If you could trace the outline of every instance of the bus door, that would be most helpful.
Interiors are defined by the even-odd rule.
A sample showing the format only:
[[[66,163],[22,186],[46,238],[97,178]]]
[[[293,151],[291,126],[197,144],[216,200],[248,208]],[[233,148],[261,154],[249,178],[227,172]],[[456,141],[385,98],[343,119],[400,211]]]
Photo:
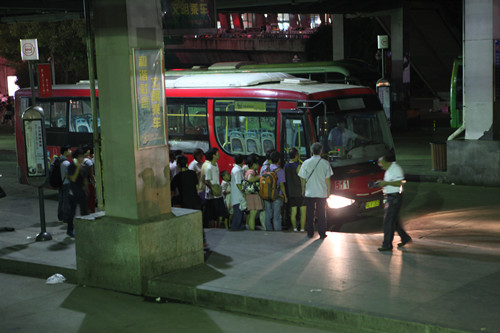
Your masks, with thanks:
[[[287,110],[280,110],[281,120],[280,154],[282,164],[289,160],[288,152],[291,148],[295,148],[299,152],[301,161],[307,159],[310,155],[310,146],[312,143],[312,138],[311,127],[308,121],[307,112],[299,109],[291,109]]]

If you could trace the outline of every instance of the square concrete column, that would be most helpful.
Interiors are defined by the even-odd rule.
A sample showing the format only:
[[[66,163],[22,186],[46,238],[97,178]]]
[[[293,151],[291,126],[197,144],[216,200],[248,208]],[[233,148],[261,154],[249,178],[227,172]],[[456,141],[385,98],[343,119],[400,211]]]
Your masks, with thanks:
[[[498,42],[500,38],[500,0],[464,0],[464,39],[463,44],[464,60],[463,77],[464,87],[464,110],[465,140],[458,140],[448,141],[448,172],[450,181],[460,184],[492,186],[500,186],[500,93],[498,89],[500,85],[498,74],[500,70],[500,46]]]
[[[162,114],[163,120],[163,141],[157,139],[154,144],[146,144],[140,131],[145,128],[144,118],[139,115],[141,108],[136,87],[140,75],[133,50],[157,50],[158,54],[163,55],[163,39],[160,0],[95,0],[93,6],[99,98],[99,109],[101,124],[104,194],[106,217],[95,221],[76,221],[76,246],[78,283],[86,285],[107,288],[141,295],[149,279],[172,270],[192,266],[203,262],[203,250],[201,212],[197,211],[176,209],[173,215],[171,207],[168,150],[166,139],[166,118]],[[164,96],[163,79],[163,64],[160,60],[161,73],[159,77],[160,95]],[[160,97],[162,108],[166,104]],[[154,116],[158,110],[152,108]]]

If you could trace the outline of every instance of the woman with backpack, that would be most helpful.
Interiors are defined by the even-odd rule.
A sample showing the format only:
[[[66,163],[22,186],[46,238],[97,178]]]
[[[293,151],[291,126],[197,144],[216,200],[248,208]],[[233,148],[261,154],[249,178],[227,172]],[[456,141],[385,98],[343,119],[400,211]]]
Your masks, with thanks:
[[[265,210],[266,214],[265,221],[267,231],[282,231],[282,226],[281,210],[283,203],[287,203],[287,196],[285,186],[285,174],[283,169],[279,167],[280,159],[280,154],[275,151],[270,154],[271,160],[271,165],[262,172],[260,184],[260,195],[264,202]]]

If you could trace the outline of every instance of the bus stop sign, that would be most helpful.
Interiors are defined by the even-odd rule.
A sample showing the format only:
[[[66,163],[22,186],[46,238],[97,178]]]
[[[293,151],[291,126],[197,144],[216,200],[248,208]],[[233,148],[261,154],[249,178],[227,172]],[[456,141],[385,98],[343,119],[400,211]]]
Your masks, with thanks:
[[[20,40],[21,48],[21,54],[22,60],[39,60],[38,47],[37,43],[37,39],[22,39]]]
[[[40,106],[32,106],[25,111],[22,116],[22,127],[25,145],[25,156],[27,168],[27,180],[30,185],[39,187],[43,186],[46,182],[48,174],[48,161],[46,153],[44,111]]]

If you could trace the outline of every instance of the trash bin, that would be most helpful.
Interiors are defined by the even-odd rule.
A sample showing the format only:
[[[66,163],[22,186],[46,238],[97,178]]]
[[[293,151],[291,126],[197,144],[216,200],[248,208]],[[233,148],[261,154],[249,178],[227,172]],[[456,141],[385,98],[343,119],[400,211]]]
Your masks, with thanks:
[[[432,165],[432,170],[437,171],[446,171],[447,167],[447,147],[446,142],[431,142],[430,145],[431,145]]]

